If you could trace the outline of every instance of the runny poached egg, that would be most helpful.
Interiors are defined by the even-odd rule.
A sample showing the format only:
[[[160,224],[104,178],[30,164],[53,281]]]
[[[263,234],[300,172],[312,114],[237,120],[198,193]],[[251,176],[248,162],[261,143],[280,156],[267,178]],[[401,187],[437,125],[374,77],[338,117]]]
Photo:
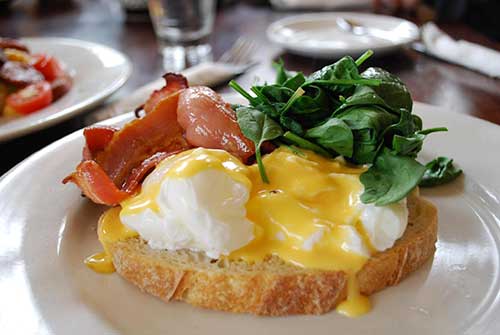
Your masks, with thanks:
[[[373,253],[390,248],[406,229],[408,214],[405,200],[395,204],[379,207],[363,204],[359,198],[364,189],[358,177],[366,169],[349,165],[339,159],[331,160],[308,151],[297,154],[282,146],[263,158],[270,183],[266,184],[261,180],[257,165],[246,166],[226,151],[200,148],[189,150],[167,158],[145,179],[140,193],[122,203],[120,212],[110,212],[109,219],[105,216],[99,230],[99,237],[105,247],[105,240],[115,240],[124,238],[117,232],[125,231],[128,238],[134,232],[146,240],[151,248],[173,250],[186,249],[202,252],[212,258],[242,259],[250,263],[261,261],[272,254],[300,267],[342,271],[349,275],[348,299],[339,305],[337,310],[344,314],[353,316],[363,314],[370,309],[369,299],[359,294],[355,275]]]

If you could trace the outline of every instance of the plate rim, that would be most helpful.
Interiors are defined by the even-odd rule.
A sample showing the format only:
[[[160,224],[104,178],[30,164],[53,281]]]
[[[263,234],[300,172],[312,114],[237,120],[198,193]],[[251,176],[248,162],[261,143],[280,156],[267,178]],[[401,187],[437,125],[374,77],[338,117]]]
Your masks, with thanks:
[[[95,47],[101,48],[118,55],[124,59],[124,67],[123,74],[118,79],[114,79],[113,83],[85,100],[71,105],[53,114],[48,115],[45,119],[36,119],[24,124],[23,123],[7,131],[2,131],[2,127],[0,124],[0,143],[32,133],[33,133],[69,119],[89,109],[98,105],[107,98],[117,91],[127,82],[131,75],[133,70],[133,66],[128,56],[122,52],[106,45],[89,41],[72,38],[62,37],[44,37],[29,36],[20,38],[21,41],[45,41],[54,43],[67,44],[88,49]]]

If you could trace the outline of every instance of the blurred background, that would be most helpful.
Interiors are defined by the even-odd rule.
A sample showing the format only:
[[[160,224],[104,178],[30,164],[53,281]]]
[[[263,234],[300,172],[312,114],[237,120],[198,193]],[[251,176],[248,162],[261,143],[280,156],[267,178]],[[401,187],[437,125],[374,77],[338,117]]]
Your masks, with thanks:
[[[496,0],[185,0],[149,0],[131,0],[0,0],[0,36],[15,38],[38,36],[68,37],[100,43],[120,51],[130,58],[133,65],[132,75],[125,85],[107,101],[108,105],[127,96],[140,87],[157,79],[166,71],[183,69],[197,63],[218,59],[242,37],[250,40],[258,47],[253,55],[253,67],[237,78],[240,85],[247,87],[257,80],[274,80],[272,62],[282,58],[288,69],[309,73],[336,60],[336,57],[324,57],[306,56],[286,51],[276,43],[271,43],[265,32],[273,22],[289,16],[312,12],[337,12],[376,13],[407,19],[420,27],[427,22],[433,22],[454,39],[463,39],[500,51],[500,1]],[[500,124],[500,114],[497,107],[500,102],[500,86],[498,79],[440,60],[413,44],[389,53],[376,54],[369,62],[381,66],[398,75],[408,85],[415,100],[446,107],[458,112],[473,115]],[[33,152],[71,132],[106,117],[99,113],[99,108],[94,108],[86,113],[47,129],[0,145],[0,154],[3,158],[0,174]],[[183,21],[176,21],[172,26],[169,16],[182,13]],[[222,83],[215,88],[225,94],[232,91]]]

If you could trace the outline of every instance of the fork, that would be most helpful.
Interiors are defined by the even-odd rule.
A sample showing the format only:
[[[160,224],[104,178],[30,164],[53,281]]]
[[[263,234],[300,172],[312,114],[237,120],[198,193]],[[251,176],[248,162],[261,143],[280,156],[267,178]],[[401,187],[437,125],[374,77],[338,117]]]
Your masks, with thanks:
[[[382,29],[366,26],[356,22],[355,20],[343,18],[344,17],[340,17],[336,19],[336,25],[343,31],[359,36],[372,36],[380,39],[391,40],[391,36],[395,35],[398,36],[394,32]]]
[[[191,86],[203,85],[213,87],[245,72],[258,63],[252,57],[257,49],[257,44],[253,41],[240,37],[236,41],[231,48],[224,52],[222,56],[215,62],[205,62],[186,69],[180,72],[187,78]],[[156,80],[137,89],[126,97],[107,106],[95,113],[93,113],[85,120],[90,124],[121,114],[134,110],[138,106],[144,103],[152,91],[163,87],[165,83],[163,77]]]

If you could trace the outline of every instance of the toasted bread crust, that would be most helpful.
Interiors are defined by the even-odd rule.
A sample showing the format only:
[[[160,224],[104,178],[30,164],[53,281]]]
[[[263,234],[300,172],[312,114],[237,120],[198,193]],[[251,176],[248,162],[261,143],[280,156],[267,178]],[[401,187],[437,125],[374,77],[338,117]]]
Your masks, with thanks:
[[[258,264],[250,264],[224,260],[212,261],[199,254],[183,251],[174,252],[153,250],[139,237],[113,243],[107,246],[112,255],[117,272],[142,290],[166,301],[181,300],[196,306],[225,311],[251,313],[261,315],[320,314],[330,311],[347,296],[347,275],[341,271],[326,271],[300,268],[286,263],[277,257],[273,256]],[[392,248],[371,257],[357,275],[361,292],[367,296],[388,286],[396,284],[427,261],[434,254],[437,235],[437,209],[429,202],[414,195],[408,201],[410,213],[409,223],[405,233]]]

